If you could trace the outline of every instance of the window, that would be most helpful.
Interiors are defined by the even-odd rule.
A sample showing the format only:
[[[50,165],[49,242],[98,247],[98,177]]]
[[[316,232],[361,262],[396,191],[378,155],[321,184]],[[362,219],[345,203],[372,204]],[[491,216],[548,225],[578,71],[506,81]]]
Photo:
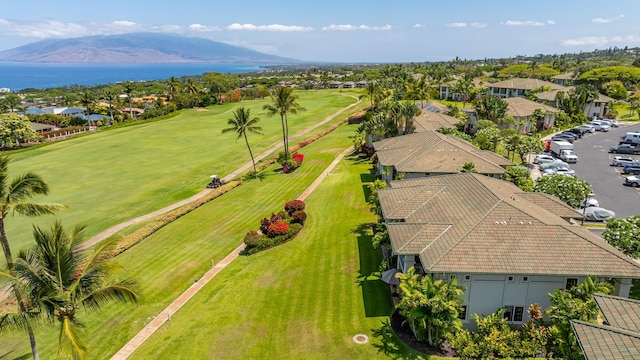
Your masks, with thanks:
[[[508,276],[507,279],[508,282],[514,282],[515,278],[514,276]]]
[[[513,321],[517,322],[521,322],[523,321],[524,307],[515,307],[514,310],[514,317]]]
[[[568,290],[569,290],[577,285],[578,281],[578,279],[576,278],[569,278],[566,280],[566,284],[565,289]]]
[[[465,275],[464,277],[464,281],[471,281],[471,276],[469,275]]]
[[[503,315],[503,318],[511,322],[522,322],[524,319],[524,307],[522,306],[506,306],[504,307],[505,311]]]
[[[467,305],[462,305],[459,310],[458,318],[461,320],[466,320],[467,318]]]
[[[522,278],[522,282],[529,282],[529,277],[527,276],[523,276]]]

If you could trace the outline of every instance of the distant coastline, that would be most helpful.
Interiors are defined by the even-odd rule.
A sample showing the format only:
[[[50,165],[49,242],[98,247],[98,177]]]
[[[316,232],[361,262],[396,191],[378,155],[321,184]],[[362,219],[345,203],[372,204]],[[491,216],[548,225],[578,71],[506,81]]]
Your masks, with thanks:
[[[200,75],[206,72],[239,73],[256,72],[272,64],[247,64],[195,63],[119,63],[100,64],[92,63],[87,64],[77,63],[48,63],[8,62],[0,61],[0,88],[9,88],[14,91],[30,88],[44,89],[63,86],[80,85],[92,85],[107,84],[128,81],[148,81],[176,77]]]

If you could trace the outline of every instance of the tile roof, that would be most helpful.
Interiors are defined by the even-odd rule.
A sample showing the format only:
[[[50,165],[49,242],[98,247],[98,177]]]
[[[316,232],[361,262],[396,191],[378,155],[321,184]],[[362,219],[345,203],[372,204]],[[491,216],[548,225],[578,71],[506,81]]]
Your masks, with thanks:
[[[619,328],[640,333],[640,301],[616,296],[612,296],[600,294],[594,294],[593,296],[605,319],[608,325]]]
[[[449,129],[455,129],[457,124],[463,121],[459,119],[442,113],[440,113],[427,110],[423,110],[421,114],[414,118],[415,132],[435,131],[444,128]]]
[[[505,88],[526,90],[530,90],[538,88],[542,86],[550,87],[552,89],[560,89],[564,88],[563,86],[543,80],[527,78],[515,78],[493,83],[487,84],[487,88]]]
[[[536,94],[536,98],[540,100],[555,101],[557,93],[561,91],[568,92],[569,90],[576,89],[573,87],[566,87],[562,89],[555,89],[550,91],[542,92]],[[613,101],[614,99],[603,94],[599,93],[599,97],[593,102],[601,102],[608,103]]]
[[[520,97],[512,97],[510,98],[503,99],[508,105],[507,110],[507,114],[516,117],[528,117],[534,115],[535,109],[540,109],[547,112],[555,113],[559,112],[559,110],[550,106],[546,105]]]
[[[537,195],[524,192],[511,183],[477,174],[468,173],[436,176],[391,182],[391,188],[378,191],[381,207],[395,252],[402,255],[418,254],[425,270],[431,272],[514,273],[550,275],[586,275],[628,277],[635,278],[640,277],[640,264],[632,260],[586,229],[571,225],[560,217],[581,218],[581,214],[564,204],[545,195]]]
[[[387,139],[373,143],[380,164],[386,166],[394,166],[397,171],[408,173],[458,173],[466,162],[473,162],[477,171],[483,174],[503,174],[505,167],[514,165],[513,163],[501,156],[486,150],[481,150],[466,141],[453,136],[447,135],[434,131],[426,131]]]
[[[609,326],[590,323],[572,319],[571,324],[578,340],[584,355],[587,360],[599,360],[603,359],[610,360],[635,360],[640,359],[640,333],[629,331]]]

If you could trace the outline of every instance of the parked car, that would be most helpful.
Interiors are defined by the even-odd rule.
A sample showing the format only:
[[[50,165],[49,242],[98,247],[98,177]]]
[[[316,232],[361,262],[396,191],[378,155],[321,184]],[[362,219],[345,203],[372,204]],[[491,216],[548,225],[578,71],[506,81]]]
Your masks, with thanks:
[[[630,165],[626,165],[623,170],[623,174],[640,175],[640,164],[628,164]]]
[[[574,132],[579,132],[581,136],[585,134],[586,133],[590,132],[590,129],[585,127],[577,126],[575,127],[569,130],[569,131]]]
[[[630,176],[625,178],[624,185],[634,187],[639,187],[640,185],[640,177],[636,176]]]
[[[574,140],[576,140],[580,138],[580,136],[571,132],[567,131],[564,131],[557,135],[564,136],[566,136],[574,138]]]
[[[588,132],[593,133],[595,133],[595,126],[594,126],[590,124],[584,124],[577,127],[582,128],[584,128],[588,130]]]
[[[542,175],[544,176],[553,175],[558,175],[575,176],[575,171],[570,169],[566,167],[559,167],[557,168],[544,170]]]
[[[631,154],[636,155],[640,154],[640,146],[634,146],[630,144],[621,144],[619,145],[615,145],[610,147],[609,152],[610,153]]]
[[[558,135],[554,135],[551,139],[551,141],[566,141],[572,143],[575,141],[575,138],[566,135],[556,134]]]
[[[599,201],[594,198],[588,198],[586,201],[586,207],[599,207]],[[585,201],[582,201],[580,205],[580,207],[584,208],[585,206]]]
[[[611,218],[615,217],[615,212],[599,207],[587,207],[586,209],[584,208],[578,209],[579,212],[584,214],[586,220],[595,221],[605,221]]]
[[[606,121],[610,123],[609,125],[612,127],[617,127],[615,128],[619,127],[619,124],[617,120],[613,119],[607,119]]]
[[[596,131],[607,132],[610,130],[610,126],[605,124],[600,121],[592,121],[591,124],[592,125],[594,126]]]
[[[610,165],[613,166],[623,167],[627,165],[632,165],[630,164],[638,163],[638,160],[634,160],[633,158],[626,156],[614,156]]]
[[[567,132],[571,133],[575,135],[577,135],[578,138],[581,138],[586,131],[582,130],[584,129],[575,128],[571,128],[563,132],[563,133],[567,133]]]
[[[554,157],[548,154],[538,154],[534,157],[533,162],[534,164],[538,164],[550,162],[554,161],[555,159]]]
[[[542,163],[538,164],[540,169],[542,171],[549,169],[555,169],[560,167],[569,168],[569,164],[561,160],[557,159],[554,160],[550,162]]]

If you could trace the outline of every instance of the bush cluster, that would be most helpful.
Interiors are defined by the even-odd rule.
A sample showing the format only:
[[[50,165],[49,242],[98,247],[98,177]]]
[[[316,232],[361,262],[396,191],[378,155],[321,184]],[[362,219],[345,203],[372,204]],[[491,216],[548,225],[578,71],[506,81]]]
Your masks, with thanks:
[[[260,222],[260,231],[250,231],[244,236],[245,250],[245,254],[254,254],[260,251],[276,246],[289,240],[296,236],[303,226],[307,216],[304,211],[305,205],[303,201],[299,200],[295,200],[285,203],[285,210],[264,218]]]

